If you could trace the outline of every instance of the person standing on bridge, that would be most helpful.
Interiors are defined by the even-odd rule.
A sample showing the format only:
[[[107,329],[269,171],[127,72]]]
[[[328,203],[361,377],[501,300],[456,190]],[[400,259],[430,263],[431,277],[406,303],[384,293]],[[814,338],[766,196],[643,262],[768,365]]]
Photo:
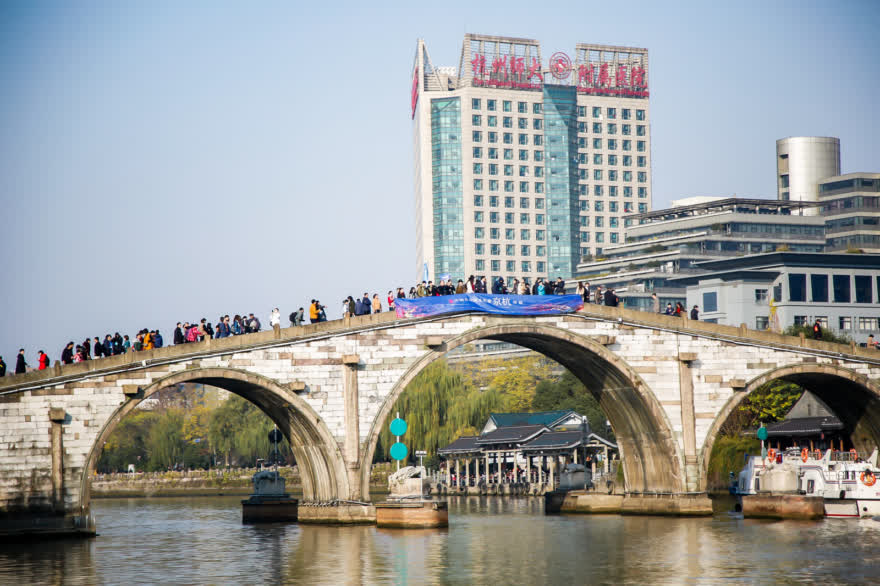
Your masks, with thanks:
[[[697,305],[694,305],[690,313],[690,319],[693,320],[698,321],[699,319],[699,310]]]
[[[25,374],[27,365],[24,354],[25,352],[23,348],[19,352],[17,358],[15,370],[15,374]]]
[[[73,349],[74,345],[73,342],[69,342],[66,346],[62,352],[61,356],[61,360],[62,364],[69,364],[73,363]]]
[[[659,298],[656,293],[657,292],[653,292],[651,297],[652,303],[652,309],[653,313],[657,314],[660,313],[660,302]]]
[[[380,298],[378,294],[374,294],[372,300],[372,313],[379,313],[382,311],[382,307]]]
[[[6,368],[7,370],[6,364],[3,360],[2,356],[0,356],[0,377],[4,377],[6,373]]]
[[[817,340],[822,340],[822,329],[821,324],[819,319],[816,319],[813,325],[812,332],[813,330],[813,338]]]
[[[270,317],[270,325],[275,332],[280,331],[280,311],[277,307],[272,310]]]
[[[40,350],[38,356],[38,370],[45,370],[49,365],[49,358],[47,354],[42,350]]]

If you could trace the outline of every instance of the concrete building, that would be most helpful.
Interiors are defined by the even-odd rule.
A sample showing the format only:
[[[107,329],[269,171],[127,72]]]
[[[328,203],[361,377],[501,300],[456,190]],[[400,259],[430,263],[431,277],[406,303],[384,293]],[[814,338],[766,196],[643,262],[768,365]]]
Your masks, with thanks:
[[[838,138],[830,137],[787,137],[776,142],[777,161],[777,179],[778,199],[784,201],[799,201],[818,202],[818,184],[820,180],[840,174],[840,142]]]
[[[850,337],[859,344],[864,344],[870,334],[880,335],[880,255],[776,252],[699,263],[698,268],[707,271],[700,274],[675,276],[670,280],[687,288],[687,307],[700,306],[700,320],[733,326],[744,324],[749,328],[779,332],[792,325],[809,325],[818,319],[823,327]]]
[[[485,274],[491,283],[497,277],[534,279],[572,275],[581,257],[597,254],[605,245],[623,242],[623,215],[651,209],[651,169],[648,50],[640,48],[577,44],[572,57],[557,51],[546,59],[537,40],[466,34],[458,68],[433,66],[424,41],[418,40],[412,73],[412,111],[414,134],[417,231],[416,254],[418,276],[427,268],[429,279]]]
[[[819,182],[819,198],[822,214],[826,223],[826,250],[830,252],[858,249],[873,253],[880,253],[880,173],[851,173],[845,175],[830,177]]]
[[[647,311],[651,309],[651,294],[656,292],[663,308],[668,303],[685,302],[685,286],[671,279],[675,275],[700,273],[699,263],[703,261],[780,250],[804,252],[823,252],[825,240],[823,218],[804,214],[813,204],[807,202],[707,197],[676,200],[672,208],[631,215],[624,218],[632,224],[626,230],[626,243],[604,247],[601,258],[577,265],[577,279],[590,281],[591,286],[601,285],[605,288],[614,288],[627,307]]]

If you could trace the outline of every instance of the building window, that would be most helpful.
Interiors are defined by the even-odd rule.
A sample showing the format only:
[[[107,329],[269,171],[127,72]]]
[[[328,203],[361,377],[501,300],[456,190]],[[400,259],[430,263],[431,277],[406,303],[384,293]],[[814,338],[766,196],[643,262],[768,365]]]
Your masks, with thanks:
[[[594,180],[602,180],[603,175],[603,171],[600,169],[595,169],[593,174]]]
[[[489,183],[489,190],[492,191],[497,191],[498,189],[498,180],[491,180],[490,178]]]
[[[537,134],[533,136],[533,144],[536,146],[542,146],[543,144],[543,135]]]
[[[645,152],[645,141],[637,141],[637,151],[640,152]]]
[[[484,238],[485,232],[484,233],[484,228],[480,227],[476,227],[474,232],[475,236],[476,239],[480,239]]]
[[[515,245],[511,244],[509,244],[505,246],[505,255],[508,256],[514,256],[515,254]]]
[[[534,187],[535,189],[535,193],[543,193],[544,191],[544,184],[541,182],[536,182]]]
[[[482,190],[483,186],[483,184],[482,179],[474,179],[473,182],[474,190]]]
[[[482,163],[473,163],[473,173],[476,174],[482,174]]]
[[[503,100],[503,111],[506,112],[511,112],[512,110],[512,101],[507,100]]]
[[[545,241],[545,231],[543,230],[536,230],[535,232],[536,240],[539,241]]]
[[[491,272],[492,272],[496,273],[500,271],[500,261],[498,260],[491,260],[490,266],[491,268]]]
[[[645,111],[641,109],[637,109],[636,112],[636,120],[641,121],[645,120]]]
[[[858,317],[858,329],[862,331],[876,332],[878,329],[878,318],[874,317]]]
[[[592,107],[592,117],[595,118],[602,118],[601,107],[594,107],[596,106]]]
[[[618,157],[617,155],[609,154],[608,157],[608,164],[614,166],[618,165]]]
[[[526,181],[521,181],[519,184],[519,189],[520,193],[528,193],[529,189],[528,188],[529,183]]]
[[[482,243],[476,243],[475,246],[475,254],[478,255],[483,255],[485,252],[485,245]]]
[[[764,331],[769,329],[769,320],[768,316],[756,316],[755,329],[760,331]]]
[[[593,124],[593,133],[596,134],[601,134],[602,132],[602,124],[597,122]]]
[[[795,326],[807,326],[808,324],[807,316],[801,315],[795,315],[793,319],[794,320],[793,322]]]
[[[497,132],[493,132],[491,131],[487,133],[487,138],[489,143],[497,143]]]
[[[604,207],[604,205],[602,201],[594,201],[594,211],[598,212],[602,212]]]
[[[617,181],[618,177],[618,171],[616,170],[609,170],[608,173],[608,180],[611,181]]]
[[[520,239],[524,241],[526,241],[530,240],[530,230],[528,229],[521,229],[520,232]]]
[[[604,217],[602,216],[596,216],[594,219],[594,224],[596,228],[604,227]]]
[[[607,133],[613,135],[617,133],[617,127],[616,123],[608,123],[607,126]]]
[[[833,293],[833,301],[836,303],[851,303],[851,297],[850,288],[851,290],[850,280],[851,280],[849,275],[833,275],[832,279]]]
[[[542,119],[533,119],[533,129],[536,130],[542,130],[543,126]]]
[[[806,274],[793,274],[789,274],[789,300],[792,302],[806,302]]]
[[[534,161],[535,161],[539,162],[544,160],[543,151],[537,150],[534,153]]]
[[[521,161],[528,161],[528,150],[526,149],[520,149],[518,153],[520,162]]]
[[[514,160],[513,151],[513,149],[505,148],[503,152],[503,156],[504,160]]]
[[[643,203],[639,203],[638,205],[638,209],[639,213],[646,213],[647,211],[647,204]]]
[[[489,217],[490,224],[491,223],[498,223],[499,221],[499,217],[500,217],[498,212],[490,212]]]
[[[609,119],[616,119],[616,108],[607,108],[606,112]]]
[[[481,131],[472,131],[472,141],[475,142],[481,142],[482,138],[482,134]]]
[[[536,198],[534,202],[535,204],[535,208],[538,209],[544,209],[544,199],[542,198]]]
[[[631,119],[631,110],[629,109],[622,109],[621,114],[621,118],[625,120],[627,120]]]
[[[631,151],[631,140],[623,140],[622,143],[622,150],[625,151]]]
[[[488,149],[488,158],[491,159],[498,159],[498,149],[494,147],[492,147]]]
[[[618,241],[618,234],[617,232],[614,232],[610,233],[610,242],[613,243],[617,243]],[[616,218],[612,218],[612,220],[616,220]]]
[[[475,196],[474,194],[474,204],[476,207],[480,207],[483,205],[484,201],[483,195],[476,194]]]
[[[773,286],[773,301],[777,303],[782,301],[782,284],[780,283]]]
[[[640,167],[645,167],[646,165],[646,157],[644,156],[637,156],[637,166]]]
[[[481,115],[477,114],[473,114],[475,115],[472,115],[472,125],[475,126],[481,126]]]
[[[477,272],[485,270],[485,261],[482,259],[477,259],[475,262],[475,268]]]
[[[546,254],[546,247],[541,245],[537,245],[539,246],[536,246],[536,253],[535,251],[536,256],[540,257],[544,257]]]
[[[511,273],[515,271],[515,261],[510,260],[505,262],[506,269],[508,273]],[[508,282],[512,281],[508,276]]]
[[[473,157],[474,158],[482,158],[482,148],[480,147],[473,147],[472,151]]]
[[[518,128],[521,129],[528,129],[528,119],[526,118],[518,118]]]
[[[494,99],[487,99],[487,109],[490,111],[496,111],[496,100]]]
[[[533,114],[541,114],[543,110],[542,108],[542,104],[540,103],[534,103],[533,106]]]
[[[509,193],[514,191],[514,182],[509,180],[504,182],[504,191]]]
[[[543,261],[537,261],[536,264],[536,272],[542,274],[546,273],[546,263]]]
[[[500,230],[497,228],[490,228],[490,239],[492,239],[496,240],[500,238]]]
[[[646,198],[647,194],[647,189],[644,187],[638,187],[638,197],[641,198]],[[640,208],[641,206],[643,204],[640,204]]]
[[[487,122],[489,127],[497,127],[497,116],[490,115],[489,117],[488,115]]]
[[[512,117],[510,117],[504,116],[502,120],[502,124],[504,128],[512,128],[513,126]]]
[[[828,302],[828,275],[820,274],[810,274],[811,294],[811,300],[814,302]]]
[[[604,189],[602,185],[594,185],[594,196],[599,197],[603,195],[603,189]]]
[[[604,164],[603,163],[603,155],[598,153],[593,155],[593,164],[598,165]]]
[[[604,233],[602,232],[597,232],[595,235],[595,239],[596,243],[604,243]]]
[[[481,108],[481,99],[477,98],[473,98],[472,101],[472,109],[475,110],[480,110]]]
[[[504,134],[503,132],[503,143],[506,144],[513,144],[513,135],[514,134],[505,132]]]
[[[636,132],[637,136],[645,136],[645,126],[643,125],[637,125],[636,128]]]
[[[618,187],[615,185],[611,185],[613,186],[609,186],[609,196],[612,197],[616,197],[618,194]],[[616,208],[616,204],[614,204],[615,206]],[[609,179],[611,178],[610,176]]]
[[[535,216],[537,225],[544,225],[544,214],[536,214]]]
[[[503,168],[504,174],[506,176],[512,176],[513,174],[513,165],[507,164],[505,164]]]
[[[638,182],[642,183],[646,182],[647,175],[646,172],[640,171],[637,174],[637,178]]]
[[[624,198],[631,198],[632,196],[632,187],[630,186],[624,186],[623,189],[623,194]]]
[[[514,207],[514,198],[510,196],[506,196],[504,199],[504,207],[509,209]]]
[[[499,200],[498,196],[489,196],[489,206],[492,207],[498,207],[499,201]]]
[[[517,109],[518,113],[520,113],[524,114],[528,112],[527,103],[525,102],[518,102],[517,105]]]
[[[755,297],[755,302],[759,304],[766,304],[768,301],[768,289],[754,289]]]
[[[504,220],[505,224],[513,224],[514,222],[514,214],[510,212],[506,212],[504,215]]]
[[[520,224],[522,224],[526,225],[530,223],[530,215],[527,213],[521,213],[520,216]]]
[[[621,127],[621,132],[622,134],[627,136],[631,135],[631,125],[629,124],[623,124]]]
[[[586,117],[586,107],[584,106],[577,106],[577,117]]]
[[[616,201],[613,201],[609,202],[609,212],[613,213],[617,213],[618,209],[618,204]],[[616,224],[617,218],[611,218],[612,223],[610,227],[617,227]]]
[[[521,268],[522,272],[527,273],[531,272],[531,262],[529,261],[521,261]]]
[[[854,277],[855,285],[855,303],[872,303],[873,295],[871,277],[866,275],[857,275]]]
[[[498,244],[491,244],[490,249],[490,254],[494,256],[499,256],[501,251],[500,245]]]
[[[520,255],[523,256],[530,256],[531,254],[531,247],[528,245],[521,245],[520,250]]]
[[[617,140],[615,139],[608,139],[607,142],[607,146],[608,150],[616,150],[617,146]]]
[[[839,316],[839,329],[845,331],[852,330],[852,318],[847,316]]]
[[[632,180],[632,172],[628,170],[624,170],[626,171],[623,171],[623,180],[627,182],[633,181]]]

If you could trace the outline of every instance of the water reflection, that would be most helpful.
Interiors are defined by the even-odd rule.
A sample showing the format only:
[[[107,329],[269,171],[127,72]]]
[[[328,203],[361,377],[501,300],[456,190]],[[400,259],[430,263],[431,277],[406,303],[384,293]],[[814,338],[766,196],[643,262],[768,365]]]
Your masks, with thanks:
[[[239,498],[207,498],[136,500],[100,500],[93,503],[101,535],[93,540],[4,545],[0,553],[0,584],[190,584],[293,583],[336,584],[391,583],[543,583],[547,582],[606,583],[687,583],[864,582],[880,574],[875,553],[880,545],[880,521],[769,522],[748,520],[721,510],[712,518],[690,519],[608,516],[544,516],[541,500],[498,497],[449,498],[450,528],[442,530],[381,530],[371,526],[241,525]]]

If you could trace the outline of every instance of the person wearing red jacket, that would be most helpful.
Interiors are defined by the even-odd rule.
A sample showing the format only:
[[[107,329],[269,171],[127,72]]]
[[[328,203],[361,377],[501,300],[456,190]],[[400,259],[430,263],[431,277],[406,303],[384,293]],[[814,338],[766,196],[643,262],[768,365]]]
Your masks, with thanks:
[[[38,365],[39,363],[38,369],[41,370],[47,369],[49,365],[49,358],[47,354],[41,349],[38,356]]]

